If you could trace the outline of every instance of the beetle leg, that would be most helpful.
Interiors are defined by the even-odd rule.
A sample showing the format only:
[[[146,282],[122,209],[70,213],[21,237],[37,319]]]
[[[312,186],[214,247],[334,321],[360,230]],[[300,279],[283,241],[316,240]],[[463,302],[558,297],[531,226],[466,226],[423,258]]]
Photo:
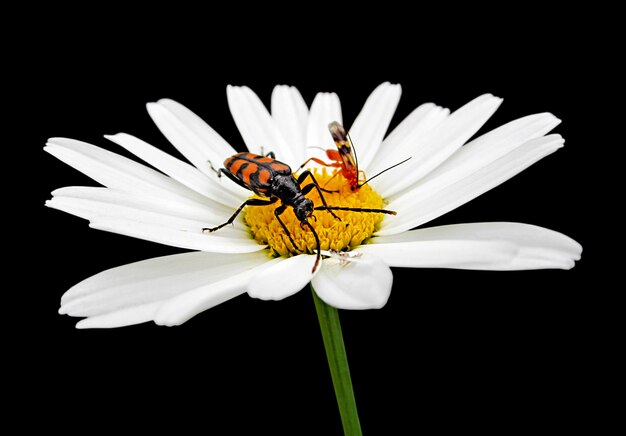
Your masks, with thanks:
[[[208,161],[211,170],[215,172],[218,178],[221,178],[223,173],[227,176],[232,180],[241,185],[240,181],[233,176],[227,169],[223,168],[216,169],[213,165],[211,161]]]
[[[324,205],[320,210],[328,210],[335,219],[342,220],[337,215],[332,212],[332,210],[328,209],[328,206],[325,200],[320,191],[321,188],[313,183],[310,183],[302,188],[302,194],[305,195],[310,192],[313,188],[317,188],[321,200]]]
[[[261,147],[260,154],[263,156],[273,158],[271,159],[275,159],[275,153],[272,151],[270,151],[266,154],[262,145]]]
[[[300,251],[292,237],[288,229],[280,217],[281,214],[285,211],[287,206],[283,204],[282,205],[276,208],[274,212],[275,215],[288,237],[290,242],[295,250],[299,253]]]
[[[266,206],[275,203],[278,199],[277,197],[273,197],[268,200],[263,200],[254,198],[246,200],[235,212],[229,219],[228,221],[218,226],[211,228],[203,228],[202,231],[205,232],[212,232],[216,231],[225,226],[232,223],[245,206]]]
[[[225,175],[231,180],[240,186],[248,190],[251,190],[249,186],[235,176],[228,170],[222,167],[219,171],[215,171],[218,173],[218,177],[222,178],[221,177],[221,173]]]
[[[324,192],[329,193],[335,193],[340,191],[338,190],[330,190],[323,188],[319,186],[318,187],[319,189]]]
[[[325,191],[323,192],[331,193],[340,192],[337,190],[328,190],[320,187],[319,184],[312,174],[309,170],[305,170],[302,174],[300,174],[297,180],[299,184],[303,184],[302,183],[306,178],[310,176],[313,181],[313,183],[317,189],[320,194],[320,197],[322,197],[322,202],[324,202],[325,201],[320,191]],[[311,188],[310,187],[308,192],[309,192]],[[311,185],[306,185],[309,186]]]
[[[209,160],[208,162],[211,170],[215,172],[217,175],[217,176],[221,178],[221,170],[223,169],[216,169],[213,165],[211,161]]]
[[[211,161],[208,161],[209,164],[211,169],[215,172],[218,178],[221,178],[223,173],[225,175],[234,182],[246,189],[251,190],[249,186],[247,186],[244,182],[240,180],[235,176],[228,170],[224,168],[217,169],[216,170]]]
[[[313,175],[310,171],[306,170],[299,176],[297,180],[299,184],[302,184],[306,177],[310,177],[312,179],[312,183],[303,187],[302,190],[303,195],[309,192],[315,187],[319,194],[322,203],[333,217],[341,221],[341,219],[329,209],[322,192],[323,189],[321,188]]]

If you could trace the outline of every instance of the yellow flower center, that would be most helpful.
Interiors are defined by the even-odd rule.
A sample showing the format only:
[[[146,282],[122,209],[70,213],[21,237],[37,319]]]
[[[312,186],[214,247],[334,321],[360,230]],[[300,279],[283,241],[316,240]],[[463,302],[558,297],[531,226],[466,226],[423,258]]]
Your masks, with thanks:
[[[355,212],[349,211],[333,211],[341,220],[336,219],[327,211],[314,211],[314,218],[310,218],[309,222],[318,234],[322,250],[348,251],[372,236],[379,226],[385,215],[378,213]],[[281,205],[279,201],[273,205],[257,207],[246,207],[244,218],[253,236],[259,243],[269,245],[271,255],[278,256],[295,254],[289,239],[274,214],[274,210]],[[368,208],[379,209],[383,207],[383,199],[368,184],[353,192],[346,179],[340,174],[328,174],[325,168],[320,172],[315,168],[314,176],[322,188],[339,192],[322,193],[328,206],[338,206],[354,208]],[[313,253],[318,248],[312,233],[308,228],[302,228],[292,209],[288,208],[280,217],[285,224],[297,246],[297,251]],[[313,189],[307,196],[317,207],[322,205],[317,189]]]

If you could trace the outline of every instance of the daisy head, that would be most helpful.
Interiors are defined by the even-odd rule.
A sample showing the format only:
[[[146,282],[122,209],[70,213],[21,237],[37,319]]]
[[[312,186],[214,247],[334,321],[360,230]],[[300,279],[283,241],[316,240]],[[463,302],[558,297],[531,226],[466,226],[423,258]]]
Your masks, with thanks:
[[[167,99],[148,104],[148,111],[157,126],[188,162],[181,161],[133,136],[122,133],[106,137],[156,169],[96,146],[68,138],[50,138],[45,150],[94,179],[101,187],[68,187],[55,190],[47,205],[89,220],[91,227],[191,250],[186,253],[150,259],[105,271],[72,287],[62,298],[60,313],[83,317],[77,327],[115,327],[154,320],[157,324],[176,325],[209,308],[244,293],[259,299],[283,299],[311,283],[319,297],[331,306],[346,309],[381,308],[388,300],[392,286],[391,266],[507,270],[572,267],[582,251],[580,245],[561,233],[527,224],[495,222],[423,227],[430,221],[483,194],[564,145],[560,134],[548,134],[560,121],[549,112],[517,119],[469,141],[499,106],[501,99],[486,93],[453,112],[428,102],[417,107],[390,134],[386,134],[401,95],[401,86],[384,82],[372,92],[355,121],[344,123],[339,97],[333,93],[318,93],[309,107],[295,87],[278,86],[273,89],[270,111],[248,87],[227,87],[229,107],[248,151],[239,153],[205,122],[182,105]]]

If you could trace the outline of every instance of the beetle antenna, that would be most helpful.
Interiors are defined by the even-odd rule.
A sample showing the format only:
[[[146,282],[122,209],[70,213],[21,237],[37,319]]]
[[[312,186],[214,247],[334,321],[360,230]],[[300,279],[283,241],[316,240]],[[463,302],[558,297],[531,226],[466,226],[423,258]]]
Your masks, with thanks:
[[[318,236],[312,225],[307,221],[304,222],[308,226],[312,233],[316,242],[316,257],[314,265],[311,273],[315,273],[319,266],[321,258],[321,250],[320,241]]]

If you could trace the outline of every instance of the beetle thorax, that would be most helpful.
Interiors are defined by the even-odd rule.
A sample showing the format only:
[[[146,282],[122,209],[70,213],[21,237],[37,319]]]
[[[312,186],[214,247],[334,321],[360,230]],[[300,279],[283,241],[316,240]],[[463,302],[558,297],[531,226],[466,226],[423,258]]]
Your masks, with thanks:
[[[296,180],[292,175],[286,176],[278,175],[274,177],[272,184],[272,191],[273,195],[282,199],[284,203],[290,206],[294,206],[294,201],[302,197],[301,189]]]

